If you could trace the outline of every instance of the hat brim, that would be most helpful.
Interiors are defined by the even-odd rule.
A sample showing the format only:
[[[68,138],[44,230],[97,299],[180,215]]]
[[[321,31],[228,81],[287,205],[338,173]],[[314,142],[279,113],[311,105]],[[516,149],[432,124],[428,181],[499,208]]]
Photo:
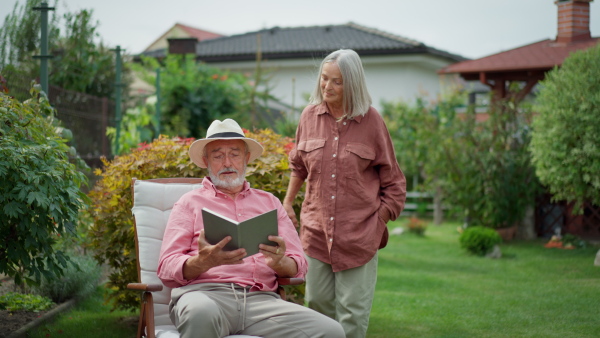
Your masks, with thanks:
[[[220,140],[241,140],[245,142],[248,146],[248,150],[250,154],[249,163],[260,157],[265,149],[255,140],[250,138],[240,137],[228,137],[226,138],[208,138],[197,140],[190,145],[189,151],[189,155],[191,160],[198,166],[202,168],[207,168],[206,164],[204,163],[203,156],[204,149],[208,143]]]

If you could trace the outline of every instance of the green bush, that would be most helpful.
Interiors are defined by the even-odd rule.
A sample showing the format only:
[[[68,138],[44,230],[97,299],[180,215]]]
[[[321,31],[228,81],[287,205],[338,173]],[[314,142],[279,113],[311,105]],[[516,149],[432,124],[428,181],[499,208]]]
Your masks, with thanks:
[[[501,243],[502,239],[498,233],[493,229],[481,226],[473,226],[465,229],[460,236],[459,240],[461,247],[473,254],[483,256],[492,250],[495,245]]]
[[[541,84],[535,107],[538,114],[534,117],[532,142],[530,148],[536,172],[540,180],[548,189],[555,200],[575,201],[574,213],[583,212],[583,206],[586,201],[600,206],[600,148],[600,45],[588,49],[572,53],[560,67],[548,72]]]
[[[75,155],[75,150],[67,145],[67,140],[62,136],[71,133],[60,126],[59,122],[54,117],[54,110],[49,103],[47,97],[39,92],[39,88],[33,87],[30,93],[32,97],[22,103],[0,91],[0,207],[0,272],[13,277],[17,285],[24,281],[36,284],[43,276],[49,278],[60,276],[67,263],[67,258],[63,252],[53,247],[57,236],[73,234],[78,217],[78,211],[85,205],[86,197],[80,190],[81,185],[87,182],[85,175],[70,161]]]
[[[132,203],[131,194],[131,178],[145,179],[171,177],[203,177],[207,174],[206,170],[199,168],[189,159],[188,150],[194,139],[187,139],[162,137],[135,150],[129,154],[115,157],[112,161],[104,161],[104,169],[95,171],[100,178],[89,194],[93,204],[88,213],[94,221],[90,235],[92,248],[98,261],[107,264],[111,270],[108,284],[112,291],[109,296],[117,308],[134,310],[139,307],[139,294],[127,290],[126,285],[137,280],[137,274],[133,222],[131,214]],[[292,146],[291,139],[279,136],[270,130],[266,129],[253,132],[246,131],[246,136],[261,142],[265,150],[262,157],[248,165],[247,178],[252,187],[268,191],[282,200],[289,181],[287,155]],[[299,209],[303,194],[299,193],[295,207]]]
[[[37,295],[16,293],[14,292],[10,292],[0,296],[0,309],[10,311],[8,312],[20,311],[24,311],[37,312],[47,310],[51,308],[54,305],[51,300],[46,297],[41,296]]]
[[[70,257],[72,263],[66,268],[62,277],[53,279],[43,279],[41,284],[33,289],[39,294],[49,298],[56,303],[61,303],[69,299],[76,298],[83,298],[94,292],[101,275],[101,269],[93,258],[85,255],[72,254]]]

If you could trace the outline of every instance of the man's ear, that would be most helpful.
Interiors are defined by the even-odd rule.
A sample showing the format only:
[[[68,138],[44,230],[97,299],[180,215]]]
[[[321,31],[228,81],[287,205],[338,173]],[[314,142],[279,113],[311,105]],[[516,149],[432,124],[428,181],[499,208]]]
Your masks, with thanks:
[[[249,161],[249,159],[251,154],[252,153],[248,152],[246,154],[246,163],[250,162]]]
[[[203,156],[202,159],[206,167],[208,167],[208,158],[205,156]]]

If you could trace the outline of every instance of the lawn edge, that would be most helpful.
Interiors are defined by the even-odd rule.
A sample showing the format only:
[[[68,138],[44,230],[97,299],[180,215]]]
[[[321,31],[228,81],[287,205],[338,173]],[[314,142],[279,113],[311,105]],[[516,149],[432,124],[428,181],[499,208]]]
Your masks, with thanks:
[[[5,338],[19,338],[26,337],[27,332],[36,328],[40,326],[46,322],[50,321],[60,314],[70,309],[77,303],[77,299],[71,299],[57,306],[43,315],[28,323],[22,327],[12,333]]]

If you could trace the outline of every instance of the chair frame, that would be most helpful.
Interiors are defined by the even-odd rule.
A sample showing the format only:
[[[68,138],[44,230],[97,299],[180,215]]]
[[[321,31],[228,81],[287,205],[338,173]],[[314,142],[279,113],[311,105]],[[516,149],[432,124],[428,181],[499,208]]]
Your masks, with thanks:
[[[138,323],[137,338],[145,337],[150,338],[155,338],[154,305],[153,296],[152,292],[162,291],[164,285],[160,284],[151,284],[141,283],[141,269],[139,257],[139,248],[137,228],[135,216],[133,216],[134,231],[135,237],[136,261],[138,276],[138,283],[130,283],[126,286],[129,290],[142,291],[141,297],[140,314]],[[203,179],[199,178],[188,178],[179,177],[175,178],[166,178],[148,179],[143,181],[149,182],[165,184],[175,183],[180,184],[200,184]],[[300,285],[304,283],[304,279],[300,278],[276,278],[279,285],[278,289],[278,293],[282,299],[286,299],[285,291],[282,285]],[[134,203],[134,193],[135,183],[137,179],[133,177],[131,188],[131,196]]]

